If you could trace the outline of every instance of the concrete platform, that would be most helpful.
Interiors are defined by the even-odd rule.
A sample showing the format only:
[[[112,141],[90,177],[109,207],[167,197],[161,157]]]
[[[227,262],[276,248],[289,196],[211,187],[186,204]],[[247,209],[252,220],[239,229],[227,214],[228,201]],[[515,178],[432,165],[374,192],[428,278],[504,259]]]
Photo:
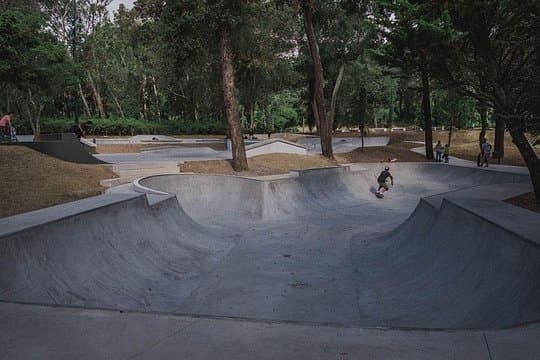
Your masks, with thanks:
[[[334,153],[343,153],[352,151],[362,146],[362,141],[361,137],[333,137],[332,142]],[[299,139],[298,143],[307,147],[308,151],[312,153],[320,153],[321,149],[320,138],[313,136],[307,136]],[[390,138],[389,136],[375,136],[371,137],[364,137],[364,147],[380,147],[388,145]]]
[[[372,194],[382,163],[300,171],[282,178],[250,179],[237,177],[184,174],[154,176],[140,180],[139,185],[153,189],[154,194],[112,194],[0,220],[0,358],[102,358],[279,359],[284,358],[343,359],[457,359],[534,358],[540,351],[540,215],[500,202],[504,199],[531,189],[527,175],[440,164],[390,164],[396,184],[382,201]]]

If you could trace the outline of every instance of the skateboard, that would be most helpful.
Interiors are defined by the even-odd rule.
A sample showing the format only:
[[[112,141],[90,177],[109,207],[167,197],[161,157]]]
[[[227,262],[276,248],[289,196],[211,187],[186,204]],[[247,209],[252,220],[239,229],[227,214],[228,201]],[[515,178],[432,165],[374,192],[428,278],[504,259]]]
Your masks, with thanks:
[[[375,196],[380,199],[384,198],[384,195],[380,193],[375,193]]]

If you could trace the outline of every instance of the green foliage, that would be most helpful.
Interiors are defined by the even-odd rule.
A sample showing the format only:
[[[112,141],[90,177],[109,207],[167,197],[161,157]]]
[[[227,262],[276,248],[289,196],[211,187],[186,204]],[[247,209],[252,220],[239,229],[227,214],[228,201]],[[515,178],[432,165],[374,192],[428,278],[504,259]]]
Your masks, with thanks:
[[[297,107],[300,101],[300,97],[296,93],[289,91],[284,91],[286,92],[279,93],[273,96],[266,110],[267,116],[267,120],[269,123],[265,124],[267,129],[269,128],[273,131],[277,131],[281,132],[293,128],[297,128],[299,124],[299,113],[296,107]]]
[[[165,133],[172,134],[226,134],[225,124],[218,120],[201,120],[196,122],[173,118],[159,122],[155,122],[134,118],[125,118],[111,117],[109,118],[89,118],[81,119],[82,122],[91,121],[93,125],[89,135],[110,136],[130,136],[140,134],[161,134]],[[67,132],[74,124],[73,119],[67,118],[43,118],[41,124],[43,133],[56,133]],[[18,133],[30,133],[31,129],[27,124],[16,119],[13,124],[18,128]]]
[[[138,0],[132,9],[120,8],[112,18],[106,17],[103,5],[109,0],[99,0],[93,8],[88,0],[79,2],[79,50],[76,65],[69,56],[70,22],[69,0],[46,1],[30,0],[25,2],[9,1],[0,10],[0,111],[16,110],[15,122],[21,133],[30,132],[41,115],[43,132],[62,131],[73,123],[75,108],[82,117],[92,118],[96,134],[122,134],[164,132],[177,133],[225,133],[217,33],[221,26],[229,26],[233,48],[237,93],[245,131],[284,131],[311,121],[311,64],[300,14],[290,1],[252,1]],[[537,75],[538,52],[527,52],[539,47],[538,5],[533,3],[481,1],[444,3],[418,0],[336,1],[315,0],[314,22],[325,76],[325,97],[329,102],[339,69],[344,64],[344,75],[335,110],[335,127],[350,126],[421,125],[421,85],[418,73],[423,62],[432,78],[432,109],[435,125],[476,126],[479,121],[474,98],[480,98],[493,108],[497,99],[491,91],[497,87],[522,90],[508,93],[508,102],[526,114],[525,127],[538,132],[540,82]],[[503,84],[490,72],[490,57],[473,57],[481,44],[490,44],[502,69],[509,69]],[[493,83],[480,92],[482,79],[493,79]],[[97,97],[101,97],[104,112],[100,120]]]

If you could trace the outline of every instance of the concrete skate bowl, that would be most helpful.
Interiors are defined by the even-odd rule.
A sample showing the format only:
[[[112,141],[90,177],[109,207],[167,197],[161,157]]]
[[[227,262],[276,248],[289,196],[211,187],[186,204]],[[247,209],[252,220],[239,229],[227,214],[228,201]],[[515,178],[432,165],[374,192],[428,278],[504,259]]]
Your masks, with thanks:
[[[398,164],[391,166],[397,183],[384,202],[374,199],[372,182],[382,166],[371,165],[357,171],[340,168],[299,172],[297,176],[280,180],[260,181],[235,177],[192,175],[169,175],[150,177],[139,182],[143,186],[176,195],[186,212],[198,222],[219,224],[229,226],[241,219],[247,223],[283,223],[287,221],[315,223],[323,221],[340,232],[340,222],[334,219],[352,216],[361,230],[350,238],[354,285],[358,293],[358,312],[355,322],[364,326],[419,328],[492,328],[507,327],[540,319],[540,241],[535,230],[521,228],[490,215],[495,207],[506,216],[515,217],[540,231],[539,216],[499,201],[522,192],[527,186],[527,176],[459,167],[444,167],[431,164]],[[396,221],[403,224],[389,232],[374,230],[373,221],[385,229],[395,227]],[[288,225],[282,225],[283,233],[287,234]],[[404,217],[410,214],[416,203],[416,208],[404,223]],[[391,211],[386,207],[390,204],[395,208]]]
[[[291,176],[269,181],[264,181],[232,176],[185,174],[159,175],[141,179],[136,183],[144,187],[141,192],[152,189],[176,195],[183,208],[193,219],[206,223],[220,220],[232,221],[239,218],[253,220],[276,220],[293,217],[306,217],[314,214],[328,216],[330,211],[340,213],[364,213],[366,208],[384,209],[390,206],[402,214],[401,222],[410,214],[420,198],[440,194],[450,194],[459,190],[479,188],[495,184],[528,183],[528,176],[497,171],[487,172],[468,168],[453,166],[443,167],[431,164],[412,164],[393,164],[391,169],[396,179],[395,185],[387,195],[388,199],[399,200],[391,202],[377,201],[374,196],[377,186],[377,177],[384,165],[368,165],[305,170],[292,172]],[[490,194],[492,198],[505,198],[505,192]],[[485,191],[477,195],[474,190],[466,196],[485,196]],[[518,194],[524,192],[522,187],[515,187]]]
[[[434,164],[392,164],[396,184],[382,201],[373,196],[375,177],[383,165],[375,165],[302,171],[280,179],[263,181],[227,176],[184,175],[156,176],[143,179],[139,183],[149,188],[176,195],[129,195],[103,196],[0,220],[0,301],[10,302],[190,315],[251,320],[363,326],[420,328],[498,328],[539,320],[539,284],[537,234],[505,224],[496,226],[483,207],[488,200],[507,216],[527,220],[536,215],[509,205],[505,206],[498,200],[527,190],[528,176]]]
[[[171,311],[179,300],[178,293],[188,293],[196,284],[189,280],[219,259],[231,246],[225,238],[218,239],[187,217],[174,197],[149,197],[142,195],[104,195],[0,220],[0,301],[98,308],[150,311]]]

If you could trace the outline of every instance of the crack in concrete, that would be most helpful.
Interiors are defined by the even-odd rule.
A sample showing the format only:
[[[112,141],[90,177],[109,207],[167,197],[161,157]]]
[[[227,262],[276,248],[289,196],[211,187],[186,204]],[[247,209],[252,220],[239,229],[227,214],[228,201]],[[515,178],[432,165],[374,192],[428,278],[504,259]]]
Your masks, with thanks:
[[[182,333],[182,332],[198,322],[199,322],[199,320],[195,320],[186,325],[159,339],[155,342],[146,347],[140,351],[126,358],[126,360],[130,360],[138,358],[144,354],[160,345],[163,342],[170,338]]]

